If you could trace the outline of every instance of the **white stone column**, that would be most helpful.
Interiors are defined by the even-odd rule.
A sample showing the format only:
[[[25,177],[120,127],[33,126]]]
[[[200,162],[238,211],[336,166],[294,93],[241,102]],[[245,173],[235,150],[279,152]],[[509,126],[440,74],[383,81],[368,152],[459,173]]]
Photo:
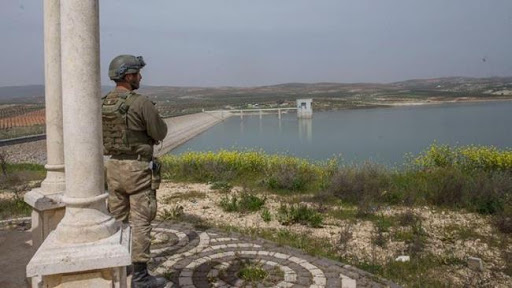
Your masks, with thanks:
[[[32,232],[33,248],[37,250],[49,233],[54,230],[64,215],[64,203],[60,200],[65,190],[63,136],[61,72],[60,25],[60,0],[44,0],[44,45],[45,85],[46,129],[47,159],[47,164],[45,167],[47,171],[47,175],[40,188],[34,189],[24,195],[25,201],[33,207],[32,216]]]
[[[66,193],[63,200],[66,204],[67,211],[56,232],[59,240],[65,242],[90,242],[105,238],[113,234],[116,230],[115,221],[106,211],[105,200],[107,196],[104,187],[102,128],[100,102],[101,97],[100,82],[99,47],[99,5],[98,0],[66,0],[61,2],[62,22],[62,55],[63,103],[64,134],[66,141],[64,149],[66,169]]]
[[[61,2],[62,70],[63,120],[65,166],[66,190],[62,199],[66,206],[65,216],[54,231],[46,239],[27,266],[27,277],[42,276],[45,287],[111,287],[126,282],[122,267],[131,264],[130,247],[130,229],[121,227],[107,211],[105,201],[107,197],[104,187],[104,175],[102,139],[100,75],[99,54],[99,0],[66,0]]]

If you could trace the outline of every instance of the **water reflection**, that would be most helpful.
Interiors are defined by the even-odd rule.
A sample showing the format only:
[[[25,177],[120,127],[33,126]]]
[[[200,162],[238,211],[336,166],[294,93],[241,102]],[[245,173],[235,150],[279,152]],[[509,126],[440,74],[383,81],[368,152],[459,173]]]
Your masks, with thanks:
[[[299,139],[302,140],[306,140],[308,144],[312,142],[312,119],[299,118],[298,121],[298,129]]]

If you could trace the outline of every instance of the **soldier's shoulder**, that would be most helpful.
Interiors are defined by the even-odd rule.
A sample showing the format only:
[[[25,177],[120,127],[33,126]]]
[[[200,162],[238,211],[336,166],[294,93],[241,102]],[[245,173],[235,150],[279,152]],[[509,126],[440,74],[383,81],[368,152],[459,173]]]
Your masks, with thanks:
[[[138,111],[141,110],[152,109],[154,109],[149,107],[154,107],[155,103],[152,101],[147,97],[143,95],[136,93],[132,91],[132,96],[130,97],[135,97],[135,100],[134,98],[131,106]]]
[[[117,97],[118,95],[118,94],[115,90],[111,90],[113,91],[110,91],[106,94],[103,96],[102,95],[102,99]]]
[[[134,97],[136,102],[143,103],[149,102],[152,103],[152,101],[150,101],[148,97],[141,94],[137,93],[133,91],[132,91],[128,93],[130,93],[130,97]]]

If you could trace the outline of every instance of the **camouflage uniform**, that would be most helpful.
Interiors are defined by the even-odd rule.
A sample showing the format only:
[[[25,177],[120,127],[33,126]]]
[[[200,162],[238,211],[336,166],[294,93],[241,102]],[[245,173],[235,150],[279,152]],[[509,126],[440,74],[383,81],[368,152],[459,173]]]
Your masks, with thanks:
[[[150,258],[150,243],[151,221],[155,218],[157,209],[156,192],[160,181],[159,169],[150,169],[150,161],[154,161],[153,154],[153,145],[164,139],[167,133],[167,126],[158,113],[152,102],[145,97],[130,91],[116,89],[103,98],[104,134],[105,155],[112,155],[105,165],[106,169],[106,179],[109,191],[108,206],[109,210],[117,220],[130,223],[132,227],[132,262],[146,263]],[[125,129],[137,136],[132,138],[128,146],[116,146],[111,143],[117,143],[105,127],[105,110],[109,103],[114,103],[121,97],[130,103],[124,119]]]

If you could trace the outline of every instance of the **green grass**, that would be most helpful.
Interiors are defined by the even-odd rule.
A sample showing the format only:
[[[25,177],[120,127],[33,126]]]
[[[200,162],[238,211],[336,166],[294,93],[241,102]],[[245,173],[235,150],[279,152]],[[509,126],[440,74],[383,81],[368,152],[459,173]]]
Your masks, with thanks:
[[[29,216],[32,208],[23,201],[22,193],[39,185],[40,182],[44,179],[46,172],[42,165],[30,164],[11,164],[4,161],[0,163],[0,193],[11,193],[8,195],[0,199],[0,219],[6,219],[27,216]]]
[[[7,164],[3,166],[6,169],[1,169],[0,174],[0,194],[2,190],[19,193],[28,190],[33,186],[37,186],[39,182],[43,180],[46,174],[44,167],[45,166],[33,164]]]
[[[30,216],[32,209],[32,207],[26,203],[25,203],[23,199],[18,197],[7,199],[0,199],[0,219],[5,220],[3,219],[8,219],[21,217]]]

